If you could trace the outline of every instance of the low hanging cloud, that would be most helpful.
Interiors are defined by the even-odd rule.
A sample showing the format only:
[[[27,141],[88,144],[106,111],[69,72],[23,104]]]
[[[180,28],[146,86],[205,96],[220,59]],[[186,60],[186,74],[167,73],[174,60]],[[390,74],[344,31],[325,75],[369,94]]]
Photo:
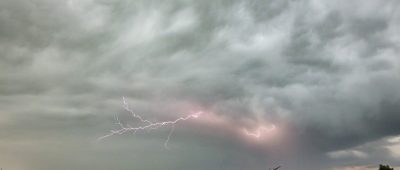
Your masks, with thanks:
[[[400,23],[399,2],[392,0],[346,1],[340,0],[327,2],[311,1],[221,1],[129,1],[73,0],[62,2],[43,0],[24,1],[20,0],[2,0],[0,4],[0,112],[0,127],[5,130],[0,133],[0,165],[6,169],[101,169],[128,169],[133,167],[141,169],[264,169],[275,164],[284,164],[286,168],[307,169],[340,168],[345,164],[361,166],[375,164],[374,159],[384,155],[393,164],[399,166],[397,145],[386,141],[387,137],[400,135],[400,78],[399,37]],[[275,153],[264,153],[254,148],[243,146],[233,134],[221,135],[208,126],[199,131],[189,125],[187,129],[181,131],[177,127],[175,151],[164,152],[156,141],[163,141],[166,135],[120,137],[94,145],[92,141],[113,127],[113,115],[125,114],[120,101],[123,95],[127,98],[136,111],[152,119],[159,117],[176,117],[183,113],[199,109],[210,112],[230,122],[228,126],[251,127],[251,123],[266,122],[275,124],[285,130],[286,139],[295,144],[290,155]],[[161,162],[152,164],[155,158]]]

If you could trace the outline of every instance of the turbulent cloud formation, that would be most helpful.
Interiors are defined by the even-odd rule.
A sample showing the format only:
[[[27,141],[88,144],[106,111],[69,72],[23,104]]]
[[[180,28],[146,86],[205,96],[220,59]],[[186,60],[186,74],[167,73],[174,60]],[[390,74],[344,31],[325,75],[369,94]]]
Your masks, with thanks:
[[[386,163],[399,166],[400,146],[393,136],[400,135],[400,60],[399,55],[400,31],[400,3],[394,0],[320,1],[265,0],[235,1],[222,0],[206,1],[182,0],[168,1],[146,0],[140,1],[73,0],[63,1],[37,0],[28,1],[16,0],[1,0],[0,5],[0,166],[4,169],[122,169],[164,169],[219,170],[264,169],[280,164],[286,169],[351,169]],[[181,116],[192,111],[201,110],[211,113],[223,123],[210,125],[206,123],[186,122],[177,127],[170,144],[171,150],[165,150],[162,146],[169,129],[135,135],[123,135],[97,143],[93,141],[114,127],[113,115],[125,115],[121,102],[122,95],[126,97],[135,110],[150,119],[166,119]],[[271,149],[262,144],[254,145],[240,138],[231,128],[256,128],[256,123],[274,123],[283,137]]]

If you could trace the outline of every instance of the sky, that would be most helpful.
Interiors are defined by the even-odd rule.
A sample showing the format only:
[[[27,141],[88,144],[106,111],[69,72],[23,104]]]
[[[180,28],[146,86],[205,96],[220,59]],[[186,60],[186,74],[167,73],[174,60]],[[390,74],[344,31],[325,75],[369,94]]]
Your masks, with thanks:
[[[264,170],[281,165],[283,170],[348,170],[377,169],[379,164],[387,164],[400,169],[400,0],[335,0],[331,1],[305,0],[81,0],[56,1],[52,0],[0,0],[0,167],[4,170],[133,170]],[[98,138],[124,128],[145,126],[147,122],[140,122],[133,114],[153,122],[173,121],[189,115],[188,119],[150,129],[139,130],[135,135],[131,129],[122,134],[114,134],[100,140]]]

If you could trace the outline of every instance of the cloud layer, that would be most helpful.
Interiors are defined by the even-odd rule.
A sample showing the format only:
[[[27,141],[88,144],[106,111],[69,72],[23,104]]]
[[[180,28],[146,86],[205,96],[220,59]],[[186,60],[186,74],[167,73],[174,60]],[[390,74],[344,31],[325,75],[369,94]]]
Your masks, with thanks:
[[[396,158],[399,148],[387,143],[387,137],[400,135],[400,62],[399,53],[400,33],[400,21],[399,2],[392,0],[346,1],[340,0],[327,2],[313,1],[193,1],[189,0],[173,1],[131,1],[73,0],[62,2],[43,0],[24,1],[20,0],[2,0],[0,4],[0,112],[0,150],[1,166],[6,169],[109,169],[229,169],[265,169],[273,164],[281,164],[298,169],[316,169],[338,167],[344,164],[361,165],[375,164],[369,156],[391,153],[377,148],[388,147],[393,153],[386,158],[393,164],[400,165]],[[122,136],[96,145],[92,141],[113,127],[113,116],[125,114],[121,105],[121,96],[127,97],[137,112],[143,113],[151,119],[175,117],[194,110],[208,111],[231,122],[222,129],[236,125],[240,127],[252,127],[250,124],[264,122],[273,123],[285,130],[286,139],[295,145],[288,154],[279,154],[277,150],[270,150],[266,153],[242,143],[232,134],[199,125],[201,130],[188,124],[186,130],[177,130],[174,142],[175,150],[166,151],[161,147],[166,134],[163,130],[152,135]],[[349,157],[350,162],[344,161],[341,157]]]

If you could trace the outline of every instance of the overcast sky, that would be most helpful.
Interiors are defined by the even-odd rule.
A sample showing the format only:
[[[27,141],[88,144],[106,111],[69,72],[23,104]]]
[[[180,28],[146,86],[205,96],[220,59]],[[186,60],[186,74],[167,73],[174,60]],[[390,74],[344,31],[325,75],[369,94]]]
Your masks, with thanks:
[[[4,170],[172,170],[262,170],[281,165],[283,170],[346,170],[375,169],[380,164],[400,165],[400,0],[309,0],[170,0],[69,0],[65,1],[43,0],[0,0],[0,167]],[[205,112],[199,118],[177,123],[166,149],[164,145],[172,126],[165,126],[155,130],[115,135],[100,141],[95,139],[121,127],[116,124],[115,116],[125,125],[138,126],[123,106],[122,97],[126,98],[133,111],[152,121],[167,121],[199,111]],[[261,126],[276,127],[272,132],[265,132],[262,139],[251,139],[242,129],[255,129]]]

